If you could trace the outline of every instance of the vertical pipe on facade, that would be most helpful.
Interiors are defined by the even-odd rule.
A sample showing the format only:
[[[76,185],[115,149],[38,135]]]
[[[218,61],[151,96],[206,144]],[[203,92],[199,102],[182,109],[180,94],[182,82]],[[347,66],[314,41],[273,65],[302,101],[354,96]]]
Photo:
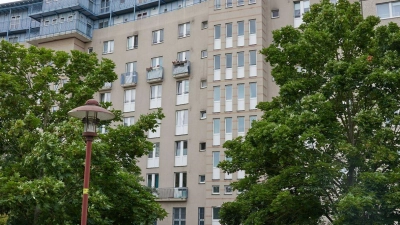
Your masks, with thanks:
[[[9,14],[8,25],[7,29],[7,33],[6,36],[8,42],[9,40],[9,34],[11,19],[11,9],[10,7]]]
[[[136,19],[136,12],[137,2],[138,1],[134,0],[134,10],[133,21],[137,20]]]
[[[109,23],[111,27],[112,12],[112,8],[113,0],[110,0],[110,12]]]

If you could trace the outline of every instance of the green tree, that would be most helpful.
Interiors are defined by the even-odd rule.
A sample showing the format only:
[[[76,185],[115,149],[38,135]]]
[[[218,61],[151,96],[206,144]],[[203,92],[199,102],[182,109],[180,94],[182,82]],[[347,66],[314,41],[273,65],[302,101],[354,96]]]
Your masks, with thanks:
[[[400,118],[399,114],[400,104],[400,29],[397,24],[391,23],[385,26],[378,26],[380,19],[374,16],[362,17],[359,3],[351,3],[347,0],[341,0],[335,5],[324,0],[319,4],[312,5],[310,12],[303,16],[304,23],[297,29],[287,26],[273,32],[273,43],[261,51],[272,66],[272,75],[280,88],[279,96],[268,102],[259,103],[258,108],[265,112],[260,120],[254,123],[244,139],[239,138],[224,144],[227,155],[232,157],[232,162],[224,161],[219,165],[223,170],[232,173],[239,170],[246,170],[246,178],[232,184],[234,188],[242,191],[235,201],[223,204],[221,211],[221,223],[226,225],[297,224],[317,224],[322,219],[327,220],[334,224],[393,224],[400,219],[400,188],[398,184],[400,177]]]
[[[118,76],[113,72],[115,66],[113,62],[107,59],[98,60],[96,55],[73,51],[69,53],[33,47],[26,48],[3,41],[0,46],[0,214],[8,217],[7,224],[14,225],[50,224],[55,225],[79,224],[81,213],[82,190],[85,153],[85,144],[82,134],[82,121],[67,117],[67,112],[76,107],[82,105],[96,93],[104,83],[114,81]],[[162,111],[141,116],[134,126],[126,126],[108,127],[108,133],[99,135],[93,143],[89,205],[88,224],[104,225],[113,224],[152,224],[155,220],[164,218],[167,214],[155,200],[153,194],[141,184],[140,170],[136,164],[137,158],[147,154],[148,149],[152,149],[152,143],[146,140],[146,131],[154,129],[158,119],[164,118]],[[117,121],[121,121],[121,112],[113,109]],[[55,105],[59,106],[57,111],[52,110]],[[105,108],[111,104],[103,104]]]

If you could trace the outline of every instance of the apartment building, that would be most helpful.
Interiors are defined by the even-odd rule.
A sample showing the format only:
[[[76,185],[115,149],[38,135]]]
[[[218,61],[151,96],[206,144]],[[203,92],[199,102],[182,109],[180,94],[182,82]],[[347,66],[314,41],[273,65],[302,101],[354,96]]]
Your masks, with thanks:
[[[124,111],[124,125],[131,125],[141,115],[162,107],[166,118],[159,122],[159,127],[147,136],[154,144],[154,149],[148,156],[141,158],[139,162],[146,185],[153,188],[157,199],[169,214],[167,218],[155,223],[161,225],[219,225],[219,209],[223,202],[234,200],[238,193],[229,186],[231,182],[243,178],[246,171],[240,171],[234,174],[223,173],[217,166],[220,161],[227,159],[222,146],[224,142],[246,134],[252,121],[260,118],[261,112],[255,108],[258,102],[267,101],[278,94],[278,88],[270,75],[270,68],[258,51],[272,43],[271,31],[287,25],[298,27],[302,22],[302,16],[316,0],[215,0],[211,1],[197,0],[24,0],[0,5],[0,39],[59,50],[77,50],[97,53],[99,57],[111,58],[116,64],[116,72],[120,78],[112,83],[106,83],[94,97],[101,101],[111,101],[116,109]],[[371,0],[362,2],[364,16],[379,15],[383,23],[400,20],[400,1]],[[102,127],[99,132],[106,132],[106,128]]]

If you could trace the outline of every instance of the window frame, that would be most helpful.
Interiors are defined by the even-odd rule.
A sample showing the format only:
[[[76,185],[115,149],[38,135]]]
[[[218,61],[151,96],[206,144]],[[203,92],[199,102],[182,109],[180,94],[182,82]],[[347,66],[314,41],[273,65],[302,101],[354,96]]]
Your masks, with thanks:
[[[152,31],[152,44],[154,45],[158,44],[162,44],[164,41],[164,29],[160,29]]]
[[[114,40],[107,40],[109,41],[104,41],[103,44],[103,54],[112,54],[114,51]],[[106,47],[106,43],[107,45],[107,50]]]

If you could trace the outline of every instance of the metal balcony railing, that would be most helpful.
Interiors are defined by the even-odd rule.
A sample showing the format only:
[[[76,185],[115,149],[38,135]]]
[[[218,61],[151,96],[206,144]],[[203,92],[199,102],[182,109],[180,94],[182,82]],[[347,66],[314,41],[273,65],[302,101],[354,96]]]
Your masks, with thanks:
[[[103,88],[102,86],[100,90],[108,90],[112,88],[112,83],[110,82],[105,82],[103,86]]]
[[[90,39],[92,38],[92,34],[93,30],[92,26],[86,23],[79,20],[74,20],[72,21],[66,21],[62,23],[52,24],[46,26],[42,25],[40,26],[40,30],[37,34],[37,32],[31,32],[29,35],[29,39],[35,38],[46,37],[53,35],[77,32],[85,36]]]
[[[173,72],[172,72],[174,77],[178,77],[189,76],[190,72],[190,62],[186,60],[185,61],[181,61],[173,62]]]
[[[151,68],[151,69],[147,71],[147,82],[153,82],[162,81],[163,79],[163,67],[160,66],[160,67]]]
[[[160,200],[176,200],[180,201],[184,200],[185,201],[188,197],[188,188],[186,187],[178,187],[176,188],[158,188],[153,191],[153,195],[157,197]]]
[[[36,21],[34,21],[30,18],[24,18],[22,19],[15,20],[9,21],[4,21],[0,22],[0,33],[3,32],[11,31],[26,30],[33,26],[36,26],[38,22]]]
[[[136,71],[134,72],[128,72],[121,74],[121,85],[124,86],[133,86],[137,84],[137,79],[138,75]]]

